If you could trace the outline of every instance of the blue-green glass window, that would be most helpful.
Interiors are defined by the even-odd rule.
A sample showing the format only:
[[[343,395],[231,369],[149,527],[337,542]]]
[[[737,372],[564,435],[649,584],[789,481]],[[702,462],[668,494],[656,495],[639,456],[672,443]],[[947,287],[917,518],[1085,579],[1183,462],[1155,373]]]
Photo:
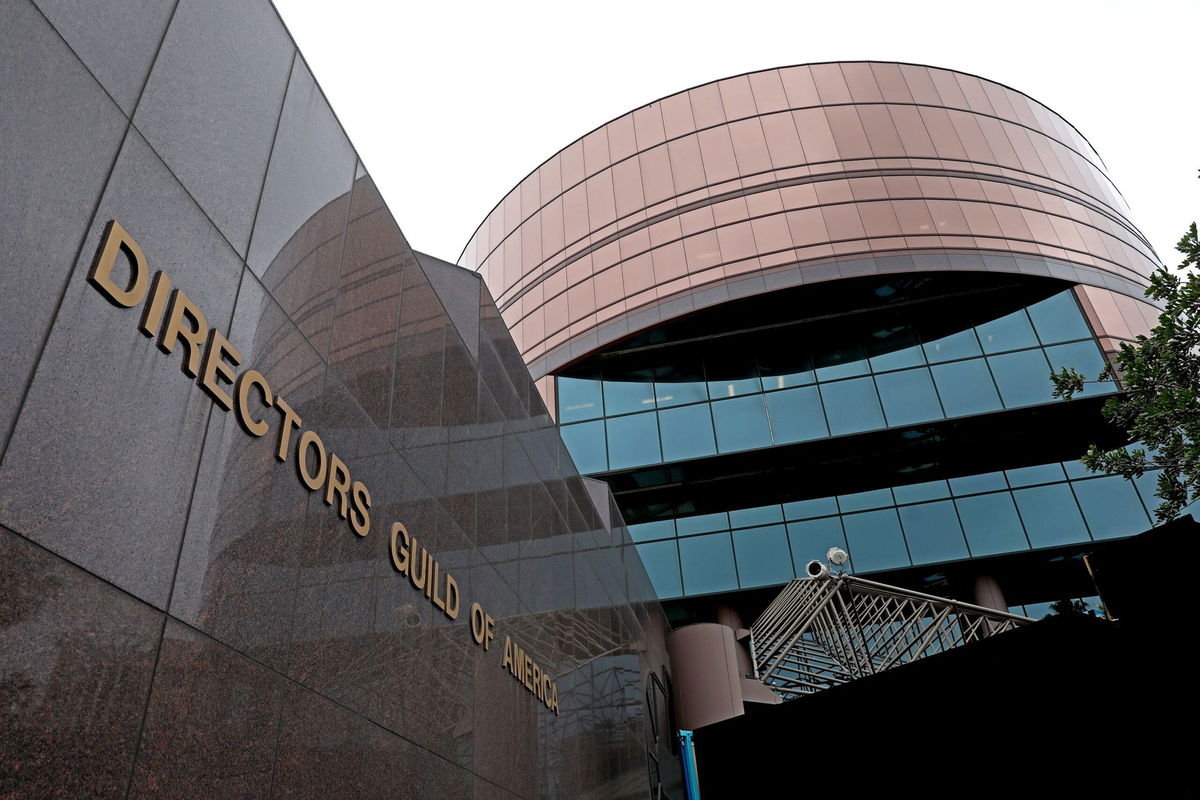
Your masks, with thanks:
[[[680,536],[716,531],[726,530],[730,527],[727,512],[718,512],[710,514],[682,517],[676,518],[676,526]]]
[[[647,370],[646,381],[627,381],[607,380],[603,381],[603,392],[606,415],[612,415],[644,411],[654,408],[654,386]]]
[[[898,509],[913,564],[923,564],[965,558],[969,556],[964,536],[953,503],[947,500],[902,507]]]
[[[815,374],[807,354],[790,354],[760,355],[758,366],[763,390],[767,391],[811,384],[815,381]]]
[[[1008,470],[1005,471],[1009,485],[1013,487],[1019,487],[1063,481],[1065,477],[1061,465],[1057,463],[1048,464]]]
[[[973,357],[983,354],[973,329],[967,329],[935,340],[924,345],[925,356],[930,363],[935,363]]]
[[[873,380],[868,377],[841,381],[820,385],[820,391],[831,434],[836,435],[852,433],[884,427],[884,420]]]
[[[925,362],[922,346],[914,345],[909,347],[870,357],[869,362],[873,371],[880,372],[901,369],[916,366],[923,366]]]
[[[930,368],[947,417],[968,415],[1000,410],[1002,406],[990,373],[982,358],[937,365]]]
[[[1054,601],[1028,604],[1024,606],[1025,612],[1024,616],[1037,620],[1043,619],[1055,613],[1050,609]]]
[[[1007,492],[955,499],[955,503],[972,555],[975,557],[1030,549],[1011,497]]]
[[[1080,542],[1089,540],[1088,530],[1067,483],[1015,490],[1013,494],[1031,545],[1036,548]]]
[[[631,525],[627,527],[631,539],[636,542],[651,541],[675,537],[675,527],[674,520],[667,519]]]
[[[1052,369],[1056,372],[1064,367],[1072,367],[1082,374],[1088,381],[1094,381],[1104,368],[1105,362],[1096,344],[1091,340],[1047,347],[1045,351]],[[1085,383],[1083,391],[1075,396],[1084,397],[1112,393],[1116,387],[1111,381]]]
[[[854,341],[841,343],[833,349],[825,350],[814,355],[814,361],[818,381],[825,381],[866,374],[869,368],[865,352],[861,344]]]
[[[603,472],[607,470],[607,463],[605,429],[603,420],[578,424],[564,425],[560,428],[560,434],[579,471],[584,474]]]
[[[843,513],[888,507],[894,504],[890,487],[863,492],[837,496],[838,505]]]
[[[779,444],[803,441],[827,436],[828,432],[818,390],[814,385],[771,393],[766,396],[775,443]]]
[[[1068,477],[1072,479],[1079,478],[1085,478],[1090,477],[1094,474],[1083,465],[1081,461],[1067,461],[1062,463]]]
[[[732,527],[739,528],[774,523],[783,521],[782,507],[776,504],[752,508],[733,510],[729,511],[729,519]]]
[[[722,452],[731,452],[767,446],[771,444],[771,438],[762,394],[712,402],[712,406],[718,449]]]
[[[811,518],[838,514],[839,510],[835,498],[827,497],[785,503],[783,507],[786,519],[790,520]]]
[[[662,440],[662,453],[664,461],[670,462],[715,454],[716,450],[712,423],[708,403],[658,411],[659,424]]]
[[[717,400],[760,392],[763,387],[758,377],[750,378],[713,381],[708,381],[708,391],[712,399]]]
[[[1003,472],[991,472],[982,474],[958,477],[949,480],[949,485],[953,494],[957,496],[1007,489],[1005,478]]]
[[[1049,365],[1040,349],[1019,352],[987,357],[987,359],[1005,406],[1011,408],[1049,402],[1053,401]]]
[[[1117,476],[1111,476],[1075,482],[1071,485],[1082,509],[1094,539],[1101,539],[1138,534],[1148,529],[1152,524],[1144,509],[1134,486],[1124,478]]]
[[[567,423],[603,417],[602,386],[599,380],[558,377],[556,381],[559,416],[559,423]]]
[[[708,399],[707,385],[703,379],[703,369],[698,361],[691,363],[683,363],[666,366],[660,366],[655,369],[655,394],[657,406],[661,408],[704,401]]]
[[[849,552],[853,555],[855,570],[859,572],[869,572],[906,566],[910,563],[898,517],[895,508],[846,515],[842,517]]]
[[[800,522],[791,522],[787,524],[795,574],[801,576],[805,575],[805,567],[810,560],[824,561],[829,548],[836,547],[847,549],[841,521],[837,516]],[[851,553],[852,562],[855,556]]]
[[[660,599],[679,597],[683,594],[678,553],[675,540],[668,540],[636,545],[637,549],[655,590]]]
[[[685,592],[689,595],[726,591],[737,588],[737,579],[730,536],[727,532],[678,540]]]
[[[893,492],[897,503],[912,503],[951,497],[946,480],[937,480],[921,483],[893,487]]]
[[[1034,347],[1039,344],[1027,314],[1023,308],[1012,313],[976,326],[976,332],[985,353],[994,353],[1030,347]]]
[[[610,469],[618,469],[660,462],[661,458],[656,416],[654,412],[606,419]]]
[[[915,332],[910,325],[898,325],[872,331],[866,338],[866,348],[872,370],[876,372],[892,370],[921,365],[925,363],[923,352]]]
[[[1039,338],[1043,344],[1048,344],[1087,338],[1092,335],[1080,310],[1072,290],[1066,290],[1028,307],[1028,311]]]
[[[1153,518],[1155,510],[1162,502],[1156,495],[1158,478],[1161,474],[1162,470],[1155,470],[1143,474],[1140,478],[1133,479],[1134,484],[1146,508]]]
[[[782,524],[766,527],[752,528],[735,531],[733,537],[739,582],[742,588],[748,588],[786,583],[794,578],[786,531]]]
[[[888,426],[908,425],[943,418],[943,412],[928,369],[921,368],[889,373],[876,376],[875,380]]]

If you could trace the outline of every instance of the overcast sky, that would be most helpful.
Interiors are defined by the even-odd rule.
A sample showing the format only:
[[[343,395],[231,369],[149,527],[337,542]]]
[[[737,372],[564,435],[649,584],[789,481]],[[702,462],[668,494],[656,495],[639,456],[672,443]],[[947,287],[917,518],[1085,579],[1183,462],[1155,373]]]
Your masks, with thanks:
[[[391,0],[274,0],[408,239],[420,250],[454,262],[479,223],[508,190],[552,154],[591,129],[648,102],[696,84],[757,69],[818,61],[868,59],[916,62],[971,72],[1021,90],[1062,114],[1090,139],[1131,207],[1134,220],[1167,264],[1179,264],[1174,244],[1200,212],[1200,69],[1195,45],[1200,23],[1199,0],[939,2],[849,0],[721,3],[600,0],[585,2],[400,3]]]

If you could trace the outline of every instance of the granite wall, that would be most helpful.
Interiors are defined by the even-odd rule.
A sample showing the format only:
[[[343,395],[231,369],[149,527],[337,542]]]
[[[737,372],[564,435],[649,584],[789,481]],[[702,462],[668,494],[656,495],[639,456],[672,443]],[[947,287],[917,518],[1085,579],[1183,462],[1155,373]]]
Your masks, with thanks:
[[[475,275],[411,250],[273,8],[264,0],[139,0],[99,6],[64,0],[11,0],[0,7],[0,237],[7,263],[0,273],[0,565],[0,797],[647,797],[657,776],[678,787],[669,731],[664,616],[605,486],[579,477],[486,288]],[[405,553],[395,522],[439,563],[438,591],[423,591],[395,566]],[[114,220],[132,241],[99,259]],[[506,637],[530,656],[512,669],[504,666]],[[462,604],[451,616],[445,575],[452,575]],[[536,662],[542,685],[513,676]]]

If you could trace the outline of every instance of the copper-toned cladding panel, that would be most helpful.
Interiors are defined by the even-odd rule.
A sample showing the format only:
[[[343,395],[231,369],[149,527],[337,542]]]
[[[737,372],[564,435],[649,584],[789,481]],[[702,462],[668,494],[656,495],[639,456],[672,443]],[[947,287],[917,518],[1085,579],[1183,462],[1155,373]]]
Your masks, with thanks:
[[[501,200],[464,249],[459,263],[482,273],[536,378],[581,355],[574,341],[588,335],[598,347],[663,319],[662,302],[691,296],[673,309],[703,308],[695,293],[757,273],[799,271],[792,283],[837,279],[839,259],[869,259],[901,251],[911,254],[917,269],[974,269],[980,259],[946,258],[947,253],[990,253],[989,270],[1077,276],[1097,334],[1127,339],[1148,328],[1155,311],[1139,299],[1158,258],[1128,217],[1127,207],[1088,141],[1058,114],[1012,88],[972,75],[920,65],[868,62],[799,65],[727,78],[660,99],[597,128],[550,158]]]

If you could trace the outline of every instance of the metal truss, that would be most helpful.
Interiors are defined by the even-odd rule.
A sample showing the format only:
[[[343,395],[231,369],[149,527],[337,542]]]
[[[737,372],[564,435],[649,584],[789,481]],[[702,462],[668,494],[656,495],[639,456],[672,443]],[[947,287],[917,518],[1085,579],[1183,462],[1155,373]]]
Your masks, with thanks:
[[[844,573],[791,581],[751,626],[750,647],[756,677],[787,699],[794,699],[1001,633],[1034,621],[1028,618],[870,581]]]

